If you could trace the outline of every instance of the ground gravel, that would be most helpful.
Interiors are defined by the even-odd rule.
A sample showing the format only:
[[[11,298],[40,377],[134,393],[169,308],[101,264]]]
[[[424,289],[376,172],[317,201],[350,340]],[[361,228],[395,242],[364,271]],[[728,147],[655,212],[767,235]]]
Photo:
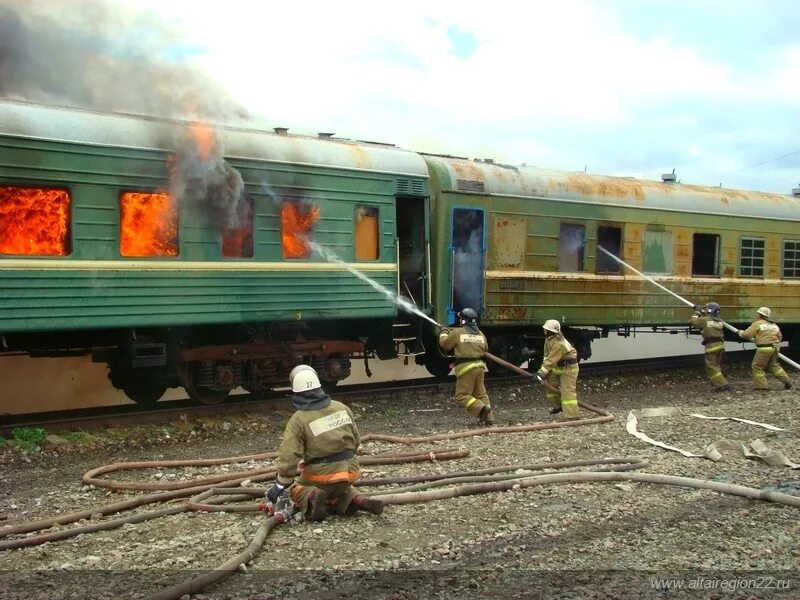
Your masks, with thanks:
[[[626,482],[554,485],[387,508],[382,516],[331,517],[326,522],[278,527],[263,549],[243,570],[191,598],[387,598],[398,600],[417,598],[800,598],[800,509],[691,489]],[[800,422],[797,391],[753,392],[746,367],[733,366],[733,391],[713,393],[698,369],[642,375],[584,378],[579,382],[580,399],[614,413],[615,422],[593,426],[503,435],[489,435],[411,446],[415,449],[465,448],[471,452],[467,458],[449,462],[366,467],[365,478],[467,470],[499,465],[611,457],[640,457],[649,461],[646,472],[701,478],[800,495],[800,471],[767,465],[732,454],[717,462],[683,456],[644,444],[626,433],[624,425],[629,409],[677,405],[688,412],[732,416],[773,424],[787,431],[773,432],[742,423],[705,421],[687,416],[644,420],[639,426],[656,439],[696,452],[721,438],[748,442],[758,438],[800,463]],[[165,587],[211,569],[247,546],[264,517],[256,514],[183,513],[140,524],[0,553],[0,598],[144,598]],[[75,443],[51,445],[29,456],[7,449],[0,456],[0,526],[120,501],[139,492],[118,493],[82,485],[79,477],[89,468],[120,461],[232,456],[275,450],[290,412],[268,412],[93,433]],[[390,394],[352,401],[362,432],[420,435],[460,431],[475,426],[450,398],[451,388],[444,386],[432,391]],[[500,426],[550,421],[540,390],[522,382],[488,384]],[[167,481],[198,477],[241,468],[233,466],[151,470],[114,475],[127,480]],[[363,446],[366,454],[409,451],[410,447],[374,441]],[[683,590],[656,591],[654,585],[671,576]],[[251,462],[244,469],[268,464]]]

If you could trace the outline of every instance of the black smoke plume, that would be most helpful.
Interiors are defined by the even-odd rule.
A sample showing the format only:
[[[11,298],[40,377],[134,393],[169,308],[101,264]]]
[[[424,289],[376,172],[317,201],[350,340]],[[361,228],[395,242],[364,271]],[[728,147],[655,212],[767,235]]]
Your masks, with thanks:
[[[182,44],[179,33],[150,12],[133,12],[130,7],[107,0],[0,0],[0,97],[114,112],[130,112],[169,117],[200,116],[205,119],[242,118],[247,114],[220,87],[191,62],[192,49]]]

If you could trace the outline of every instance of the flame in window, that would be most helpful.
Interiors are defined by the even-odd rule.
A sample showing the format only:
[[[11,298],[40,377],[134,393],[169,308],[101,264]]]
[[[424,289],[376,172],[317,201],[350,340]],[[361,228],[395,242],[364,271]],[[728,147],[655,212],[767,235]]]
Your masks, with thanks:
[[[253,256],[253,201],[251,197],[245,200],[245,214],[240,216],[240,225],[238,228],[229,230],[224,233],[222,240],[222,248],[223,256],[229,258],[248,258]]]
[[[177,204],[171,195],[163,192],[151,193],[125,192],[121,198],[121,225],[120,252],[122,256],[133,257],[160,256],[178,256],[178,225]]]
[[[214,130],[209,125],[202,123],[193,123],[190,127],[190,134],[197,146],[198,155],[201,161],[207,162],[214,150],[216,142]]]
[[[319,219],[320,211],[316,206],[306,203],[287,201],[282,203],[281,217],[283,258],[307,258],[310,254],[310,249],[306,240],[311,232],[313,224]]]
[[[69,254],[68,234],[70,198],[67,190],[5,186],[0,188],[0,254],[24,255],[63,256]]]

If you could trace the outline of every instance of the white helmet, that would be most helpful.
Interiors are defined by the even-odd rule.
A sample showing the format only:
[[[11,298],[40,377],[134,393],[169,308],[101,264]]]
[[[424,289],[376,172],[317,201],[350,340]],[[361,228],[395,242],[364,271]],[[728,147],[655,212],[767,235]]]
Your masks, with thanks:
[[[772,318],[771,317],[771,312],[770,308],[766,307],[761,307],[757,310],[757,314],[758,314],[768,319]]]
[[[311,368],[299,370],[291,380],[292,386],[292,391],[295,393],[305,392],[320,388],[321,385],[318,377],[316,371]]]
[[[543,325],[543,329],[551,332],[557,334],[561,334],[560,322],[554,319],[548,319]]]
[[[314,371],[312,367],[306,364],[301,364],[294,367],[290,373],[289,378],[290,382],[293,381],[294,377],[301,371],[305,370],[309,370]]]

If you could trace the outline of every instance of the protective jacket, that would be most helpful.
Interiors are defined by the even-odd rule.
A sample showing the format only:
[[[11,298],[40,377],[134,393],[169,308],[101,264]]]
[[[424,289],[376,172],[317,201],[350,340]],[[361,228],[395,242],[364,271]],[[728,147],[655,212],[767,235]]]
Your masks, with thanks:
[[[456,359],[455,373],[457,378],[467,371],[477,367],[485,369],[486,366],[482,359],[489,346],[485,336],[476,325],[467,325],[463,327],[458,327],[448,332],[442,332],[439,337],[439,344],[445,351],[452,351]]]
[[[359,464],[355,454],[361,440],[351,410],[345,405],[332,399],[319,389],[293,396],[293,405],[298,409],[290,419],[286,427],[276,460],[278,470],[277,481],[282,485],[290,485],[299,473],[299,482],[314,485],[340,483],[351,483],[358,479],[360,474]],[[301,473],[298,469],[298,463],[302,460],[304,465]]]
[[[777,344],[782,341],[782,335],[778,325],[765,319],[760,318],[755,321],[745,330],[739,332],[740,337],[747,340],[752,340],[758,346],[767,346]]]
[[[719,319],[711,316],[705,316],[695,313],[690,319],[690,324],[696,328],[700,329],[703,340],[703,346],[715,342],[722,342],[724,339],[723,321]]]
[[[564,366],[577,363],[577,350],[561,335],[550,335],[545,339],[544,350],[543,349],[544,357],[541,367],[538,371],[539,375],[543,377],[548,374],[551,370],[557,366]]]

